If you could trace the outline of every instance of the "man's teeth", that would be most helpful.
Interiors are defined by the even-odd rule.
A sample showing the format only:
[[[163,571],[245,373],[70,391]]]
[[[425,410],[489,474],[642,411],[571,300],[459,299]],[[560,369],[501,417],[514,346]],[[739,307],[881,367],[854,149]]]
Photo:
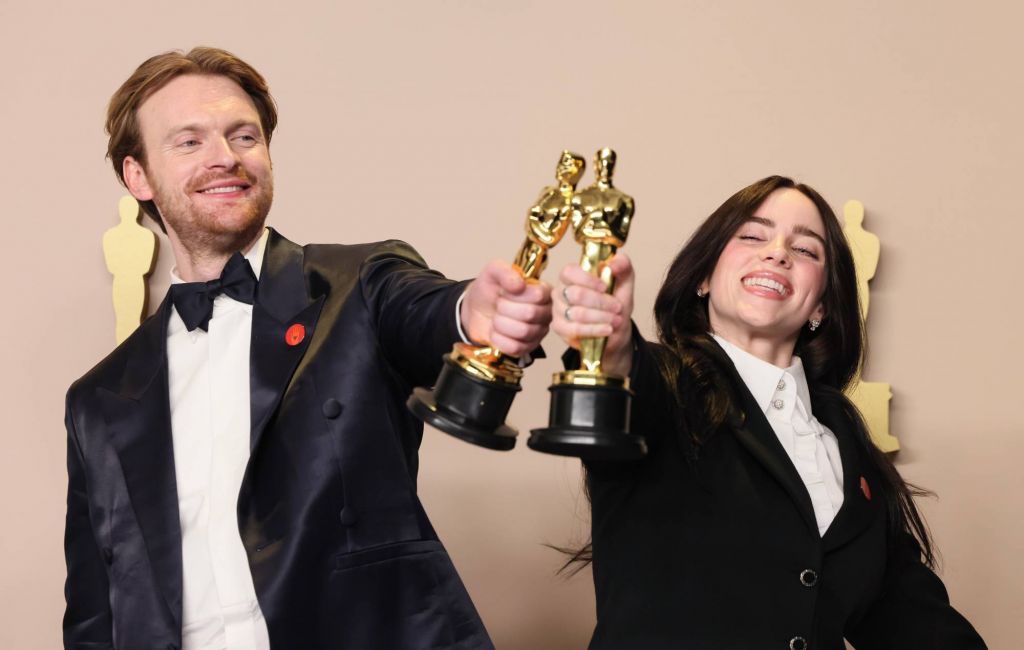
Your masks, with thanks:
[[[743,279],[743,284],[747,286],[758,286],[770,289],[775,291],[781,295],[785,296],[787,292],[785,287],[780,283],[769,278],[757,277]]]
[[[201,193],[211,194],[220,193],[226,193],[242,191],[244,187],[240,186],[224,186],[226,187],[209,188],[211,189],[202,190]]]

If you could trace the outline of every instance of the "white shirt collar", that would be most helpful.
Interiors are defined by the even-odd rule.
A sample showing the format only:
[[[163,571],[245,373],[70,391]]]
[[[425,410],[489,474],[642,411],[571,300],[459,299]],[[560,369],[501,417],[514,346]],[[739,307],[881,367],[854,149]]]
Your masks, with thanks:
[[[266,245],[269,235],[269,229],[265,227],[261,236],[243,255],[252,268],[255,275],[258,281],[260,276]],[[176,265],[170,269],[171,284],[176,284],[186,282],[179,276]]]
[[[794,354],[791,366],[782,369],[753,355],[716,334],[711,334],[715,341],[721,346],[735,366],[738,373],[762,411],[767,413],[773,399],[780,386],[780,382],[792,380],[798,399],[807,415],[811,414],[811,404],[805,372],[800,358]]]

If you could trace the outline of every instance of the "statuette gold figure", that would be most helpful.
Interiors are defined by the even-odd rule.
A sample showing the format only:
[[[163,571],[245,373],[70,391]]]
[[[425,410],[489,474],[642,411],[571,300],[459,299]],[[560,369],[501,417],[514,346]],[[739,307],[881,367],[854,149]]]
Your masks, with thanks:
[[[605,283],[607,293],[611,293],[614,287],[614,279],[607,264],[618,248],[625,243],[635,209],[633,198],[614,187],[612,180],[616,158],[614,150],[606,148],[597,152],[594,163],[597,179],[593,184],[575,194],[572,200],[575,239],[583,246],[580,262],[581,268],[591,274],[599,277]],[[582,368],[591,372],[600,372],[601,360],[606,342],[606,338],[587,338],[580,342]]]
[[[879,237],[863,229],[864,207],[860,201],[850,200],[844,206],[844,230],[854,258],[862,317],[866,320],[870,303],[869,296],[869,281],[874,277],[880,255],[880,246]],[[889,432],[889,405],[892,395],[889,383],[862,381],[860,368],[851,388],[848,392],[850,398],[863,415],[873,442],[881,451],[892,452],[900,448],[899,440]]]
[[[115,337],[118,344],[125,340],[139,325],[145,314],[147,295],[146,277],[151,273],[156,259],[157,241],[155,233],[138,223],[139,205],[131,195],[125,195],[120,199],[118,208],[120,223],[103,234],[102,243],[106,265],[113,278],[112,296],[116,321]]]
[[[560,241],[567,230],[575,188],[583,174],[586,164],[582,157],[569,151],[563,151],[556,170],[557,185],[544,188],[534,205],[529,210],[526,225],[527,238],[513,262],[527,279],[538,279],[546,265],[548,250],[553,247]]]

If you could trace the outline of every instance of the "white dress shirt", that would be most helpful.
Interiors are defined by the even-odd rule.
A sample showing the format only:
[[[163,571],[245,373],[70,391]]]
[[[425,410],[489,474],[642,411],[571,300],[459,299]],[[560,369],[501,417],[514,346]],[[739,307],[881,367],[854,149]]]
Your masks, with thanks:
[[[252,307],[223,295],[216,297],[207,332],[199,328],[189,332],[176,310],[169,317],[167,342],[170,411],[182,541],[183,579],[183,650],[270,650],[267,628],[257,600],[247,558],[238,530],[236,508],[241,481],[250,455],[250,396],[249,371]],[[244,255],[258,278],[269,231]],[[172,268],[172,283],[183,282]]]
[[[794,355],[792,365],[783,369],[760,359],[717,335],[712,335],[733,362],[741,378],[761,409],[804,483],[810,496],[820,535],[824,535],[843,503],[843,472],[837,438],[833,432],[819,422],[811,412],[811,402],[805,374],[800,358]]]

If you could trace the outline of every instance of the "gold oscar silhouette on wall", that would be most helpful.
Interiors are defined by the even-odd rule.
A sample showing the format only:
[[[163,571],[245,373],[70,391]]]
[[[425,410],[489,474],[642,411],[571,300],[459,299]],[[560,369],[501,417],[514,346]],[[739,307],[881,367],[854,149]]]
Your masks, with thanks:
[[[138,203],[131,195],[125,195],[119,200],[118,208],[120,223],[103,234],[102,245],[107,268],[113,276],[112,296],[116,320],[115,336],[118,344],[125,340],[139,325],[145,313],[148,290],[146,278],[152,271],[156,259],[157,241],[155,233],[138,223],[140,212]]]
[[[844,206],[844,231],[851,248],[855,264],[861,312],[866,322],[869,308],[869,281],[874,277],[880,255],[880,244],[877,236],[863,228],[864,206],[860,201],[850,200]],[[862,413],[874,444],[884,452],[893,452],[900,448],[899,441],[889,431],[889,403],[892,395],[889,383],[862,381],[860,368],[848,396]]]

